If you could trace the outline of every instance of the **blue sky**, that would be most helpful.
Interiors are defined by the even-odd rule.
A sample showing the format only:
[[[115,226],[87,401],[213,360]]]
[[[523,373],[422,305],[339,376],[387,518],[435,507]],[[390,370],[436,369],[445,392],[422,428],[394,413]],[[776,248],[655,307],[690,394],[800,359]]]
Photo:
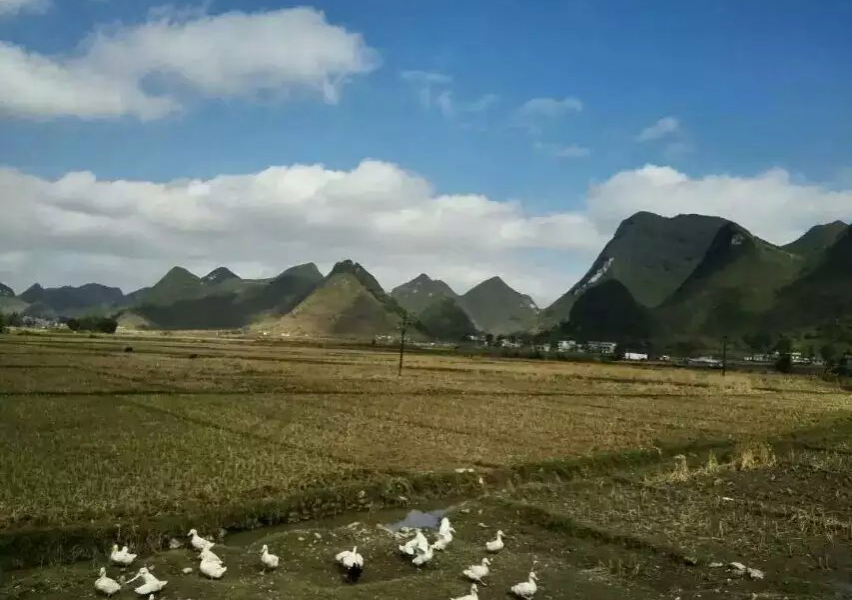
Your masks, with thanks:
[[[375,59],[370,67],[348,75],[335,101],[290,91],[298,85],[287,82],[278,90],[239,94],[180,92],[180,110],[144,120],[131,113],[97,117],[7,110],[0,90],[0,165],[51,182],[72,171],[91,171],[99,181],[132,180],[155,182],[257,173],[270,166],[322,163],[329,170],[352,171],[367,158],[396,165],[428,182],[434,194],[478,194],[498,203],[516,202],[524,216],[572,215],[588,219],[600,235],[581,244],[511,244],[498,250],[511,253],[507,264],[534,260],[542,269],[540,276],[560,279],[535,291],[546,301],[582,272],[613,226],[607,199],[591,199],[594,187],[650,164],[671,169],[700,189],[682,212],[723,212],[731,203],[706,200],[708,179],[724,176],[748,185],[780,170],[804,214],[795,226],[817,217],[849,218],[842,202],[811,197],[850,187],[852,160],[852,4],[838,0],[753,2],[729,1],[468,1],[317,0],[310,6],[324,13],[327,25],[360,35]],[[0,16],[0,41],[45,60],[70,61],[87,53],[83,42],[93,33],[132,30],[163,16],[151,11],[163,3],[138,0],[53,0],[52,4]],[[301,4],[257,0],[173,4],[168,18],[180,25],[237,11],[256,16]],[[15,259],[0,260],[0,278],[22,280],[17,270],[30,262],[21,256],[32,248],[2,248]],[[548,99],[565,104],[526,114],[521,108],[532,99]],[[170,85],[154,75],[133,83],[152,93]],[[244,40],[222,38],[217,53],[240,53]],[[58,280],[95,273],[95,266],[78,274],[64,266],[49,275]],[[652,201],[618,199],[611,206],[656,209]],[[462,288],[493,263],[485,263],[467,276],[448,276]],[[388,286],[404,276],[389,265],[377,265]],[[795,224],[784,222],[762,234],[788,237]],[[274,268],[245,256],[248,270]],[[570,229],[547,229],[555,235],[574,235]],[[358,241],[340,247],[357,254]],[[183,257],[203,262],[204,251]],[[753,225],[765,223],[765,215],[755,213]],[[424,253],[422,270],[430,271],[428,253]]]

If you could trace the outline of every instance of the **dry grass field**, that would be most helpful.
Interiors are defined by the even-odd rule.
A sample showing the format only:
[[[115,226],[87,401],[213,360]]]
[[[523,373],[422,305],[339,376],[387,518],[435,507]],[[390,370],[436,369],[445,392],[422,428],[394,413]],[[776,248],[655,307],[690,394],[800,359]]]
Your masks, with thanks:
[[[832,489],[833,499],[813,501],[814,472],[824,479],[844,472],[846,423],[852,414],[852,396],[833,385],[812,379],[651,368],[410,354],[402,378],[396,375],[396,354],[352,349],[315,348],[237,340],[166,337],[124,338],[61,335],[9,335],[0,337],[0,509],[0,555],[7,566],[32,564],[34,559],[92,558],[92,545],[118,536],[150,551],[191,523],[233,530],[444,498],[467,498],[486,514],[514,523],[529,558],[548,555],[565,563],[551,577],[578,586],[577,569],[617,578],[636,572],[649,595],[629,593],[632,584],[615,582],[626,597],[658,597],[660,571],[683,553],[732,559],[739,547],[765,557],[797,554],[827,536],[848,545],[852,535],[843,486]],[[370,595],[306,592],[303,597],[403,597],[379,592],[395,578],[388,575]],[[561,555],[576,539],[592,545],[593,561]],[[773,491],[770,510],[752,503],[765,501],[757,492]],[[477,523],[459,520],[473,538]],[[623,544],[629,538],[625,557],[609,547]],[[619,597],[605,586],[599,597]],[[231,597],[253,597],[231,589]],[[423,581],[406,579],[412,589]]]

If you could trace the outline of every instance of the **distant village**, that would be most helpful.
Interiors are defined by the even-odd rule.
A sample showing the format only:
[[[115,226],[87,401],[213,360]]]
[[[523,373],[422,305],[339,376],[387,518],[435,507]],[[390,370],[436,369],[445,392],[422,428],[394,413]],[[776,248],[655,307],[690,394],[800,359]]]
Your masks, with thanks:
[[[566,339],[553,342],[535,343],[521,337],[482,334],[468,336],[463,343],[409,341],[408,346],[426,349],[476,349],[486,352],[498,352],[526,358],[565,358],[574,357],[581,360],[585,357],[591,359],[596,356],[616,360],[636,362],[654,361],[714,369],[722,369],[724,357],[713,355],[674,357],[665,354],[654,355],[644,350],[612,341],[581,341]],[[10,320],[7,316],[7,325],[20,328],[50,330],[71,328],[67,318],[49,318],[24,315],[13,315]],[[771,365],[778,361],[783,354],[777,351],[769,353],[757,353],[728,357],[728,362],[758,365]],[[801,352],[794,351],[786,354],[793,365],[824,367],[827,363],[819,356],[808,356]],[[399,343],[398,336],[386,335],[373,337],[373,345],[395,345]]]

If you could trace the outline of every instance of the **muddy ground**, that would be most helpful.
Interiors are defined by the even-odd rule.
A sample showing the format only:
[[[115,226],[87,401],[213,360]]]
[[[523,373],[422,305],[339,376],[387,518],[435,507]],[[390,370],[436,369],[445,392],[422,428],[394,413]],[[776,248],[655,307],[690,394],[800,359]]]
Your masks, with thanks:
[[[399,540],[385,527],[405,514],[388,510],[348,515],[333,520],[229,534],[215,548],[229,569],[221,581],[208,581],[198,574],[195,555],[184,547],[139,559],[169,584],[159,597],[175,600],[297,598],[384,599],[413,598],[442,600],[467,594],[468,586],[460,571],[485,556],[484,544],[500,528],[509,535],[505,550],[494,557],[493,572],[479,598],[506,598],[509,586],[524,579],[533,564],[541,579],[537,598],[639,599],[674,598],[852,598],[852,469],[846,434],[840,431],[829,440],[789,442],[772,447],[762,444],[744,447],[721,459],[704,453],[666,459],[643,469],[618,470],[569,481],[549,480],[483,490],[483,496],[445,506],[410,507],[426,509],[446,508],[458,533],[452,545],[421,570],[414,567],[398,554]],[[15,599],[95,598],[93,584],[103,560],[7,573],[0,597]],[[333,563],[334,553],[357,544],[367,563],[364,576],[358,585],[346,585]],[[263,573],[259,561],[260,547],[267,543],[283,564],[276,572]],[[729,568],[732,561],[760,571],[762,580]],[[135,596],[130,588],[120,591],[118,598]],[[108,574],[118,579],[123,572],[111,567]],[[181,573],[186,566],[195,569],[190,575]]]

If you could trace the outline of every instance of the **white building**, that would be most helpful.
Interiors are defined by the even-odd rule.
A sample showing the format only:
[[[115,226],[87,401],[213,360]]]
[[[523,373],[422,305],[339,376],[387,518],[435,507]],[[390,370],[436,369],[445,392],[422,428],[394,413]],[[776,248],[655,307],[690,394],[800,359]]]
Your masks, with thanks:
[[[580,348],[576,341],[572,340],[559,340],[557,346],[558,350],[561,352],[571,352],[576,351]]]
[[[602,354],[614,354],[616,350],[617,343],[611,342],[589,341],[586,345],[587,350],[591,352],[596,352]]]

